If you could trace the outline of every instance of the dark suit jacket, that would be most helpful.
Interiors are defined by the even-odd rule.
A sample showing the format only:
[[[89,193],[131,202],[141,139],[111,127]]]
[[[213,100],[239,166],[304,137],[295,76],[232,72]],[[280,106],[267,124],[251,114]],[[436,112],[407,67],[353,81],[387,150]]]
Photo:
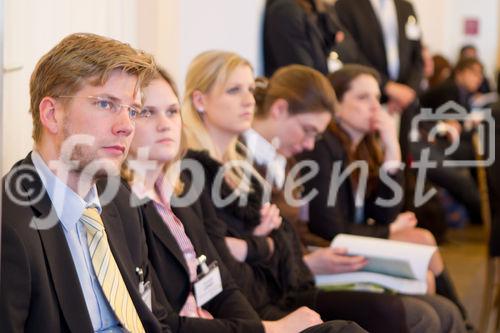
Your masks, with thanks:
[[[2,235],[0,305],[0,332],[93,332],[92,325],[70,251],[60,223],[46,230],[37,229],[30,227],[30,221],[35,217],[44,218],[51,210],[51,202],[37,173],[27,169],[34,169],[30,154],[25,159],[17,163],[3,180],[2,197]],[[156,300],[153,287],[153,315],[142,300],[138,291],[139,279],[135,271],[136,267],[142,267],[145,272],[145,278],[149,281],[151,272],[148,261],[146,244],[139,210],[131,208],[129,202],[129,192],[121,186],[117,195],[111,203],[103,207],[102,216],[107,233],[110,247],[146,332],[160,332],[169,330],[165,325],[161,325],[155,314],[163,323],[166,313]],[[25,205],[18,205],[12,199],[11,193],[16,194],[16,198],[23,198],[16,187],[18,181],[21,190],[28,194],[24,201],[33,200]],[[42,192],[41,200],[34,199]]]
[[[244,206],[240,206],[237,201],[223,207],[215,207],[212,195],[212,185],[221,165],[210,157],[207,152],[189,151],[186,156],[201,163],[205,172],[205,180],[200,198],[200,202],[204,216],[203,220],[209,237],[226,266],[246,297],[262,318],[266,320],[275,320],[283,317],[300,305],[313,306],[316,292],[312,275],[302,259],[302,254],[299,240],[290,224],[284,221],[279,229],[271,233],[275,246],[273,254],[269,256],[265,251],[254,250],[253,258],[244,262],[237,261],[230,252],[225,242],[224,237],[234,237],[246,240],[249,245],[249,254],[252,245],[251,241],[259,237],[252,235],[254,223],[260,221],[261,193],[257,188],[248,195],[247,202]],[[233,190],[223,181],[220,194],[224,198]]]
[[[360,53],[358,59],[360,63],[374,68],[379,72],[382,78],[382,87],[388,82],[388,67],[386,57],[386,53],[382,29],[376,14],[369,0],[338,0],[335,4],[335,10],[338,17],[344,27],[350,34],[357,43],[357,48]],[[408,85],[418,92],[423,75],[423,64],[421,56],[421,45],[420,40],[416,41],[410,40],[406,37],[405,28],[407,22],[410,16],[416,17],[413,7],[407,0],[394,0],[398,19],[398,38],[400,68],[399,73],[399,78],[395,81]]]
[[[500,256],[500,210],[497,203],[500,201],[500,167],[499,163],[500,155],[500,101],[492,106],[492,114],[495,121],[495,161],[488,169],[490,201],[490,205],[492,209],[492,225],[490,239],[490,246],[489,250],[491,256]]]
[[[174,213],[183,224],[187,235],[191,241],[198,256],[204,254],[209,264],[216,259],[219,264],[223,286],[223,291],[203,307],[211,313],[216,319],[208,320],[179,317],[179,313],[183,306],[191,289],[191,284],[189,278],[189,271],[181,250],[174,237],[154,206],[151,201],[143,205],[142,209],[146,222],[149,253],[151,262],[156,271],[165,295],[172,307],[167,321],[174,332],[212,332],[216,333],[231,332],[263,332],[263,327],[259,317],[237,287],[228,271],[224,265],[208,237],[203,224],[201,207],[199,201],[186,208],[173,208]]]
[[[359,224],[354,224],[355,209],[353,188],[350,181],[346,179],[338,188],[336,200],[334,205],[328,205],[328,200],[331,182],[332,171],[334,163],[342,163],[341,173],[348,167],[347,155],[339,140],[331,132],[327,131],[323,135],[322,140],[318,141],[313,151],[303,153],[300,157],[301,160],[312,160],[319,164],[319,172],[311,179],[304,184],[306,194],[315,189],[319,192],[309,203],[309,227],[312,232],[326,239],[330,240],[339,233],[344,233],[374,237],[387,238],[389,234],[388,224],[394,220],[401,210],[402,202],[392,207],[384,208],[374,204],[377,197],[388,199],[392,198],[394,194],[391,188],[380,181],[371,195],[365,198],[364,208],[365,222],[369,217],[376,221],[375,225]],[[393,181],[401,185],[403,181],[403,173],[399,172],[391,177]]]
[[[265,74],[269,78],[278,68],[292,64],[301,64],[315,69],[325,74],[328,73],[327,60],[329,53],[335,42],[335,33],[338,29],[333,23],[327,13],[319,13],[314,11],[312,14],[307,14],[301,6],[294,0],[267,0],[266,5],[264,23],[264,52]]]

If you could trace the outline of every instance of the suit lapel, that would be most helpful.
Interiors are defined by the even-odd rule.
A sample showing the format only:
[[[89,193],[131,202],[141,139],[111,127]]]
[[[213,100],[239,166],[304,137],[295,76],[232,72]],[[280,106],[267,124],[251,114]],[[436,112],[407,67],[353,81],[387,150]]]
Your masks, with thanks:
[[[398,45],[399,53],[401,54],[403,49],[407,47],[406,30],[406,26],[408,18],[408,14],[404,12],[401,1],[395,0],[394,2],[396,11],[398,26]],[[400,62],[400,69],[399,73],[402,73],[401,69],[407,65]],[[407,58],[399,56],[400,61]]]
[[[343,150],[343,148],[339,140],[331,133],[327,133],[325,136],[325,142],[333,157],[337,156],[340,151],[342,158],[341,158],[343,170],[348,167],[348,162],[346,153]],[[355,203],[354,199],[353,184],[351,177],[349,177],[343,182],[348,182],[348,186],[342,186],[337,190],[340,191],[344,188],[348,191],[345,197],[347,201],[347,207],[354,207]],[[353,216],[355,211],[351,211],[347,213]]]
[[[316,39],[321,42],[321,48],[325,49],[325,42],[323,34],[319,29],[318,25],[314,22],[312,22],[314,19],[308,16],[306,19],[307,21],[307,28],[309,32],[310,41],[311,40],[315,40],[314,35],[316,35]]]
[[[46,192],[42,199],[33,204],[38,220],[33,225],[38,231],[42,244],[55,291],[62,311],[69,328],[73,332],[88,332],[93,330],[93,329],[72,257],[61,225],[53,208],[49,197]],[[35,195],[45,190],[37,173],[31,182],[26,181],[22,184],[26,191],[31,190]],[[33,167],[33,165],[30,154],[23,163],[29,167]],[[58,222],[53,226],[49,228],[45,221],[54,221]],[[43,219],[49,217],[48,220]]]
[[[371,0],[359,0],[364,2],[364,5],[360,6],[361,8],[365,8],[368,10],[363,11],[365,18],[366,26],[373,27],[375,31],[373,31],[375,37],[376,37],[377,41],[375,44],[379,46],[382,51],[382,55],[384,59],[384,63],[386,63],[386,54],[383,31],[381,23],[370,1]]]
[[[189,269],[186,262],[183,254],[176,240],[172,234],[170,230],[161,217],[154,206],[153,202],[150,201],[145,204],[144,209],[146,219],[150,225],[151,229],[154,234],[169,251],[171,252],[178,262],[184,269],[187,275],[189,276]]]

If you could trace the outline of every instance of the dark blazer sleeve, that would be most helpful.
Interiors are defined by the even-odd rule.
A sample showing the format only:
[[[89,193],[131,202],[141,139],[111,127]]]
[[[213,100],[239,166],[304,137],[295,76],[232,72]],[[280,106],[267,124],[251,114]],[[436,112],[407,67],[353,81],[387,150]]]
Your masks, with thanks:
[[[247,257],[245,261],[248,263],[261,262],[259,261],[267,260],[271,254],[270,251],[269,246],[267,242],[266,237],[249,235],[242,236],[242,238],[247,244]]]
[[[499,178],[500,167],[498,162],[500,154],[500,103],[495,103],[492,107],[492,114],[495,121],[495,129],[493,134],[495,138],[495,154],[496,158],[492,165],[488,169],[490,203],[492,211],[492,217],[491,230],[489,242],[489,252],[491,256],[500,256],[500,210],[497,204],[500,200],[500,176]]]
[[[365,202],[365,214],[366,218],[372,218],[378,224],[388,225],[393,222],[401,211],[404,203],[403,198],[394,205],[386,207],[376,204],[378,198],[386,200],[389,200],[393,198],[395,194],[392,188],[382,181],[380,180],[376,186],[376,189]],[[401,169],[392,175],[387,175],[392,182],[401,189],[403,189],[404,183],[404,174]]]
[[[405,26],[403,25],[399,27],[400,41],[400,81],[409,86],[417,92],[421,90],[420,86],[423,78],[423,69],[422,48],[421,39],[415,40],[409,40],[406,36]],[[406,19],[411,16],[415,17],[418,20],[416,13],[413,6],[409,1],[400,1],[401,11],[400,15]]]
[[[245,261],[248,263],[254,263],[267,260],[271,254],[269,246],[266,237],[259,236],[255,236],[250,234],[238,234],[238,238],[244,240],[247,244],[247,257]],[[204,195],[202,195],[200,200],[196,203],[190,206],[201,220],[208,218],[218,218],[214,210],[212,205],[206,201],[207,197]],[[204,189],[198,189],[198,193],[204,192]],[[190,179],[185,180],[186,183],[190,182]]]
[[[379,62],[383,62],[381,58],[385,57],[383,45],[378,45],[377,49],[371,48],[371,54],[367,54],[363,47],[363,41],[367,38],[365,29],[369,29],[370,36],[370,40],[378,39],[379,44],[384,42],[378,28],[377,30],[375,26],[372,26],[378,22],[374,21],[366,23],[368,14],[365,10],[371,10],[371,8],[359,8],[359,4],[348,0],[339,0],[335,2],[334,10],[344,31],[350,35],[351,48],[356,49],[356,63],[366,66],[375,68],[380,73],[381,82],[382,88],[390,80],[385,71],[381,70],[381,66],[374,63],[375,58]],[[358,23],[364,21],[363,26]],[[364,2],[365,5],[370,3]]]
[[[25,322],[29,313],[30,301],[32,292],[31,287],[31,275],[28,257],[22,240],[12,227],[4,224],[2,230],[1,276],[0,293],[0,326],[3,332],[21,332],[25,330]]]
[[[319,167],[319,172],[309,181],[305,185],[305,194],[315,189],[319,193],[309,202],[309,227],[312,232],[325,239],[330,240],[338,234],[343,233],[383,238],[387,238],[389,233],[388,226],[382,225],[376,225],[354,224],[353,217],[349,212],[353,212],[351,193],[349,189],[350,184],[347,179],[339,188],[334,205],[328,205],[330,186],[332,181],[331,176],[334,162],[339,162],[344,163],[340,145],[335,148],[326,143],[325,138],[317,143],[314,150],[302,155],[300,159],[309,159],[318,163]]]
[[[211,241],[205,235],[207,247],[205,252],[219,262],[224,286],[223,292],[206,305],[210,313],[218,315],[218,318],[225,319],[224,322],[228,332],[245,332],[249,331],[256,332],[263,332],[264,330],[259,317],[248,301],[243,295],[237,286],[228,270],[216,250]],[[219,330],[213,332],[221,332]]]
[[[228,229],[226,223],[230,223],[231,217],[227,215],[227,220],[215,209],[208,193],[204,191],[201,196],[202,205],[205,216],[203,220],[209,237],[216,249],[221,259],[229,270],[232,276],[250,303],[257,312],[262,314],[264,308],[271,313],[275,313],[282,312],[272,305],[277,294],[281,293],[280,285],[275,276],[273,267],[277,266],[280,259],[280,253],[274,252],[270,259],[263,262],[240,262],[236,260],[230,252],[225,242],[225,237],[229,235]]]
[[[388,76],[385,49],[383,42],[383,37],[381,27],[369,1],[370,0],[360,0],[356,1],[346,0],[339,0],[335,3],[334,8],[341,23],[351,36],[353,40],[352,47],[357,50],[357,63],[374,68],[378,71],[381,77],[381,87],[383,88],[390,80]],[[420,90],[420,85],[423,74],[423,61],[421,55],[421,44],[420,40],[410,40],[406,38],[405,26],[409,16],[416,16],[413,6],[407,1],[403,0],[395,0],[398,19],[399,31],[399,56],[400,65],[399,76],[396,81],[409,86],[417,92]]]
[[[178,250],[177,254],[172,253],[171,249],[162,241],[160,233],[171,233],[152,204],[148,203],[141,208],[146,219],[146,230],[147,240],[150,250],[150,257],[155,270],[156,280],[163,290],[162,297],[168,312],[166,321],[173,332],[185,333],[194,332],[234,333],[239,332],[263,332],[263,326],[257,314],[241,293],[232,279],[230,274],[207,236],[202,221],[196,218],[196,214],[182,216],[178,213],[175,213],[184,225],[186,232],[189,236],[198,255],[205,254],[209,262],[216,260],[219,265],[223,287],[223,291],[203,307],[213,315],[215,319],[209,320],[198,318],[180,317],[179,312],[185,301],[190,289],[190,281],[186,270],[178,263],[183,259],[181,250],[172,236],[170,245]],[[184,221],[184,217],[189,217],[190,221]],[[184,208],[185,212],[190,208]]]
[[[266,70],[266,75],[269,76],[277,69],[284,66],[292,64],[300,64],[326,72],[326,55],[322,54],[322,50],[318,50],[317,45],[312,45],[311,33],[308,29],[307,15],[298,4],[285,1],[276,1],[270,5],[266,9],[264,28],[264,38]]]

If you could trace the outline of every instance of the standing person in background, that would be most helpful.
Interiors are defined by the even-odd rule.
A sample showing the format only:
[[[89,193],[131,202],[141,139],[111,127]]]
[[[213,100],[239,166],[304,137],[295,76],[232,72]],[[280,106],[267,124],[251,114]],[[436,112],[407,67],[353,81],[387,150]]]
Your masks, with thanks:
[[[301,64],[315,69],[325,74],[329,72],[328,67],[328,58],[331,50],[336,43],[336,37],[339,32],[339,27],[334,24],[329,15],[325,10],[325,6],[321,0],[267,0],[264,17],[264,36],[263,34],[265,75],[269,78],[278,68],[292,64]]]
[[[423,64],[421,54],[421,34],[414,9],[410,2],[403,0],[338,0],[335,4],[335,11],[342,24],[357,43],[360,54],[359,58],[361,64],[371,67],[378,71],[381,78],[381,89],[383,96],[382,102],[388,102],[388,107],[391,112],[402,112],[409,107],[414,100],[419,91],[423,75]]]

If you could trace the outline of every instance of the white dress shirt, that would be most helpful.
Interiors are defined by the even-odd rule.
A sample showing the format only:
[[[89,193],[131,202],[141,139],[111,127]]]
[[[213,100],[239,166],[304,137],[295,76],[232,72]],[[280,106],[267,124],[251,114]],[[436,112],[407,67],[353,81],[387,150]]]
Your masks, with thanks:
[[[119,322],[107,299],[95,274],[88,248],[86,232],[85,227],[79,221],[86,207],[96,207],[100,214],[102,210],[95,185],[90,190],[86,197],[82,198],[71,189],[51,171],[41,156],[36,151],[32,151],[32,160],[37,172],[41,179],[58,217],[61,222],[66,240],[73,260],[90,318],[95,332],[121,332],[122,328],[119,326]]]

